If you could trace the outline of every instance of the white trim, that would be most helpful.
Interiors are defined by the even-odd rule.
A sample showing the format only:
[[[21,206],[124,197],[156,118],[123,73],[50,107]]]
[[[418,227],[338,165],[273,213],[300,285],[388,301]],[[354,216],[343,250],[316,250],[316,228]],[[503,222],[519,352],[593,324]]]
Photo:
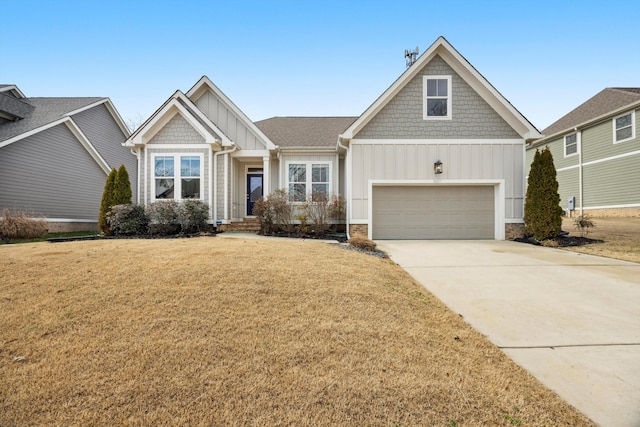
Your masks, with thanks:
[[[431,121],[432,120],[452,120],[452,75],[423,75],[423,96],[422,100],[423,104],[423,120]],[[444,116],[428,116],[427,101],[429,98],[434,99],[446,99],[447,103],[447,114]],[[428,80],[447,80],[447,96],[428,96],[427,92]]]
[[[609,209],[628,208],[632,208],[639,207],[640,209],[640,203],[636,203],[632,204],[616,205],[594,206],[584,206],[583,210],[584,209],[586,210],[589,209]]]
[[[64,117],[44,125],[37,128],[21,134],[7,140],[0,142],[0,148],[2,148],[13,143],[25,138],[32,136],[50,128],[54,127],[67,121],[72,119],[68,117]]]
[[[77,109],[72,111],[65,114],[67,116],[72,116],[84,111],[91,109],[99,105],[104,104],[118,126],[127,139],[131,134],[131,132],[126,125],[115,107],[112,103],[109,98],[104,98],[91,104]]]
[[[70,118],[64,122],[68,128],[96,162],[98,165],[105,173],[107,175],[111,172],[111,168],[104,158],[100,155],[96,148],[92,145],[90,141],[74,121]]]
[[[83,223],[96,223],[99,221],[95,220],[81,219],[59,218],[30,218],[32,219],[39,220],[43,220],[48,222],[63,223],[70,223],[74,222]]]
[[[191,199],[183,199],[181,196],[181,181],[182,177],[181,172],[181,157],[198,157],[200,161],[200,188],[198,200],[205,201],[204,194],[204,184],[205,178],[204,157],[204,153],[151,153],[151,160],[153,167],[152,173],[154,182],[152,187],[154,190],[149,197],[151,203],[160,201],[173,200],[178,201]],[[155,182],[156,178],[155,173],[155,159],[158,157],[172,157],[174,160],[174,174],[172,178],[174,181],[174,198],[156,198],[155,190]]]
[[[247,186],[247,177],[249,174],[256,175],[262,175],[262,192],[265,197],[265,182],[266,172],[265,174],[264,160],[262,165],[248,163],[244,164],[244,179],[243,186],[244,190],[243,195],[244,195],[243,202],[244,206],[243,215],[244,218],[249,217],[255,217],[255,215],[248,215],[247,208],[247,200],[246,196]],[[262,169],[262,172],[249,172],[249,168],[258,168]]]
[[[572,157],[578,155],[579,155],[581,148],[581,132],[577,131],[572,133],[571,133],[564,136],[563,139],[564,156],[565,158]],[[569,154],[567,154],[567,138],[571,136],[575,135],[576,139],[574,145],[575,143],[576,148],[576,152]]]
[[[579,168],[582,165],[577,164],[575,165],[574,165],[562,168],[556,169],[556,172],[561,172],[573,169]],[[528,179],[528,176],[527,177]]]
[[[524,139],[352,139],[350,141],[351,145],[524,145]]]
[[[261,157],[269,156],[269,151],[267,150],[240,150],[235,152],[230,155],[234,158],[253,157],[258,157],[263,158]]]
[[[562,168],[558,169],[555,171],[560,172],[573,169],[578,168],[582,165],[583,167],[614,160],[636,155],[640,155],[640,149],[635,151],[621,154],[605,158],[595,160],[583,163]]]
[[[14,91],[22,98],[18,98],[16,99],[26,98],[26,97],[22,91],[15,85],[6,85],[8,86],[0,87],[0,92],[10,91]]]
[[[208,144],[202,143],[204,144],[169,144],[147,143],[146,148],[151,150],[164,149],[176,150],[187,149],[197,149],[201,150],[206,149],[211,149],[211,146]],[[215,149],[210,151],[216,151]]]
[[[623,143],[631,140],[635,139],[636,135],[635,124],[635,110],[624,113],[612,118],[613,136],[613,144]],[[616,127],[616,120],[627,115],[631,115],[631,125],[630,123],[631,130],[631,137],[624,139],[620,140],[616,140],[616,133],[618,129]],[[622,130],[627,127],[626,125]]]
[[[366,223],[368,226],[368,238],[372,240],[373,223],[372,225],[373,215],[373,199],[372,195],[374,186],[476,186],[494,186],[494,240],[505,240],[505,179],[483,179],[461,180],[457,179],[451,180],[382,180],[370,179],[367,184],[368,188],[368,193],[367,208],[368,218]],[[352,221],[353,225],[361,222]],[[520,220],[515,218],[511,220]]]

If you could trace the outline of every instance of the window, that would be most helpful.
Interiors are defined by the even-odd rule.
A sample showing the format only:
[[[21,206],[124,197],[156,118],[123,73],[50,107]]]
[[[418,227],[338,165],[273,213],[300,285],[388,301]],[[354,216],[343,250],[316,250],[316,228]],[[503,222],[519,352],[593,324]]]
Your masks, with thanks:
[[[635,115],[633,111],[624,115],[614,118],[614,143],[623,142],[635,138]]]
[[[578,134],[576,133],[564,136],[564,147],[565,157],[574,155],[578,153]]]
[[[201,198],[202,190],[202,182],[201,171],[202,155],[159,155],[154,157],[154,161],[155,199],[197,199]],[[180,165],[179,169],[174,168],[176,163]]]
[[[424,96],[423,117],[425,120],[444,119],[451,119],[451,76],[423,76],[423,92]]]
[[[288,189],[290,202],[304,202],[309,199],[314,201],[323,195],[328,198],[330,187],[330,163],[325,163],[303,162],[301,163],[292,163],[288,164]]]

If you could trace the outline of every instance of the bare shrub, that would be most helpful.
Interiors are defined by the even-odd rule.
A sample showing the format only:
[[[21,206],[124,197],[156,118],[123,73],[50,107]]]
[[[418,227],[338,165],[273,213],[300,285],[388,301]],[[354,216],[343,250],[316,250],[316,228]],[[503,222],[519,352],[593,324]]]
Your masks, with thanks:
[[[595,228],[595,224],[588,215],[584,214],[579,216],[575,218],[574,223],[575,227],[580,233],[581,237],[587,237],[589,232],[591,228]]]
[[[23,211],[15,210],[4,208],[0,216],[0,237],[7,240],[14,239],[22,239],[37,238],[43,236],[47,231],[47,224],[46,219],[42,217],[38,218],[34,218]]]
[[[277,189],[268,197],[273,214],[274,223],[276,227],[290,234],[294,232],[295,228],[293,221],[294,206],[289,201],[289,195],[287,191],[283,189]]]
[[[348,243],[352,246],[362,250],[372,252],[376,250],[376,243],[368,239],[363,237],[355,236],[348,240]]]
[[[260,234],[264,235],[271,234],[275,231],[274,227],[274,223],[273,214],[269,200],[262,197],[254,203],[253,213],[258,219],[260,226]]]
[[[324,235],[329,229],[331,225],[332,213],[332,207],[327,193],[320,191],[313,191],[311,201],[304,203],[301,208],[304,213],[305,218],[314,234],[319,235]]]

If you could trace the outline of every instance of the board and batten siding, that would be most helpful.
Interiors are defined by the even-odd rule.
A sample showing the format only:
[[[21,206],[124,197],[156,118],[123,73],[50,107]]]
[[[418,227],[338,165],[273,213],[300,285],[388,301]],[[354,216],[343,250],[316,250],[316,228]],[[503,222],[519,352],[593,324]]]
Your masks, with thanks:
[[[478,141],[399,141],[351,140],[351,220],[355,222],[365,222],[368,218],[368,189],[370,180],[395,180],[399,181],[416,180],[420,181],[429,180],[486,180],[505,179],[505,220],[521,221],[523,216],[523,207],[525,191],[524,178],[524,140],[512,140]],[[433,164],[439,160],[443,163],[443,174],[434,175]]]
[[[366,125],[354,136],[359,139],[519,139],[519,135],[505,120],[437,54],[391,101]],[[423,79],[424,75],[451,75],[452,82],[451,120],[423,120]]]
[[[137,200],[137,161],[136,157],[129,148],[123,147],[122,144],[126,141],[126,137],[107,108],[103,103],[90,109],[82,111],[72,116],[74,121],[91,142],[96,149],[109,165],[112,168],[118,169],[122,163],[126,168],[131,182],[132,196],[132,200]]]
[[[1,148],[0,149],[0,180],[2,187],[0,194],[0,208],[11,207],[46,216],[50,219],[67,219],[97,221],[103,191],[107,176],[65,124],[61,124]]]
[[[238,145],[241,149],[248,150],[261,150],[265,149],[265,145],[255,133],[243,123],[241,119],[222,102],[221,102],[217,96],[207,89],[199,98],[193,101],[198,107],[227,137]]]

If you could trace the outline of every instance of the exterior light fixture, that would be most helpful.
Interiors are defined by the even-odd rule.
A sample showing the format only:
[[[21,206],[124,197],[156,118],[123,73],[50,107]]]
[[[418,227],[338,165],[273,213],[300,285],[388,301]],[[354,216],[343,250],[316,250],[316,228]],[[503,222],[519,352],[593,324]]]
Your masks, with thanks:
[[[434,174],[442,174],[443,172],[443,166],[442,162],[438,160],[438,161],[434,163]]]

